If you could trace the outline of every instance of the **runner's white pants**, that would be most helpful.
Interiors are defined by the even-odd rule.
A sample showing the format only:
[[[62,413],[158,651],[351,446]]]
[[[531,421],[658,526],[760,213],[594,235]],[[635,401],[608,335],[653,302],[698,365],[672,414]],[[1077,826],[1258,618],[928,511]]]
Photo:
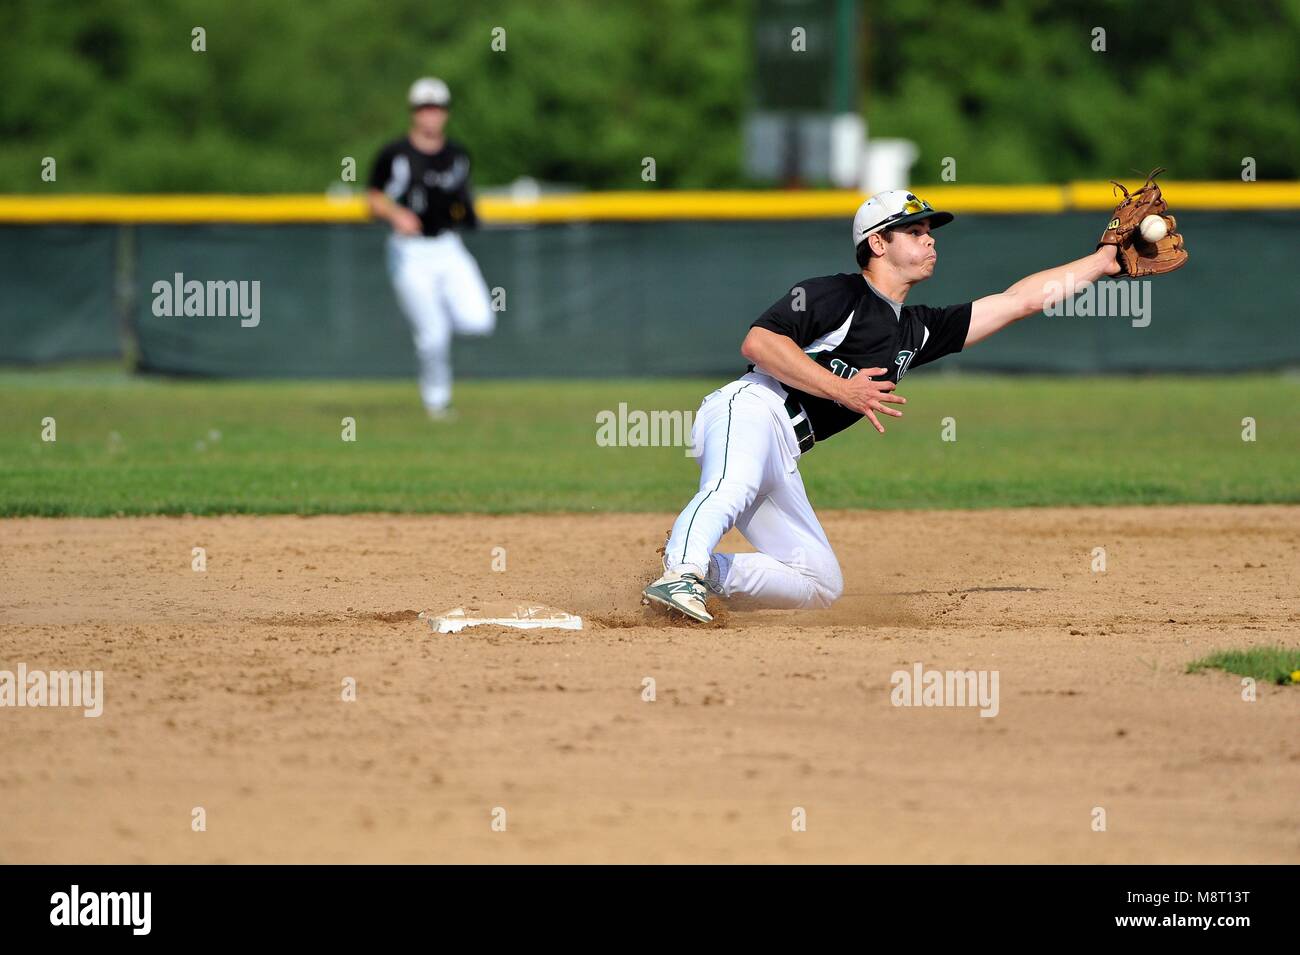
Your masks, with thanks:
[[[726,532],[735,525],[759,553],[717,554],[723,592],[737,606],[756,608],[822,608],[830,606],[843,592],[841,569],[808,499],[797,466],[798,448],[777,382],[764,375],[752,373],[706,397],[700,408],[693,429],[693,444],[701,470],[700,489],[675,522],[664,556],[670,570],[705,574],[714,550]]]
[[[419,367],[419,384],[422,399],[427,409],[439,410],[448,406],[451,400],[452,376],[450,353],[452,332],[468,335],[487,335],[493,331],[495,317],[491,308],[488,290],[476,262],[455,232],[445,232],[435,237],[393,235],[389,237],[387,255],[389,274],[400,305],[411,326]]]

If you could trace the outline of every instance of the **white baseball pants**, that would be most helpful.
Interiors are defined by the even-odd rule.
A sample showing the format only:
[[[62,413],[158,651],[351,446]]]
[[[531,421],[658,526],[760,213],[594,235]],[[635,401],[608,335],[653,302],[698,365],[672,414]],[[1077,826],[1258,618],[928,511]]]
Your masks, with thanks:
[[[699,409],[692,436],[701,469],[700,489],[675,522],[664,556],[669,570],[693,572],[703,577],[721,537],[735,525],[759,553],[717,553],[723,594],[741,608],[826,608],[843,594],[841,569],[808,499],[797,465],[798,448],[778,384],[766,375],[751,373],[708,396]]]
[[[452,373],[450,353],[452,332],[468,335],[487,335],[493,331],[495,322],[487,288],[476,262],[456,233],[448,231],[434,237],[391,235],[388,242],[387,259],[389,274],[400,305],[411,326],[419,367],[419,384],[422,400],[428,410],[437,411],[446,408],[451,401]]]

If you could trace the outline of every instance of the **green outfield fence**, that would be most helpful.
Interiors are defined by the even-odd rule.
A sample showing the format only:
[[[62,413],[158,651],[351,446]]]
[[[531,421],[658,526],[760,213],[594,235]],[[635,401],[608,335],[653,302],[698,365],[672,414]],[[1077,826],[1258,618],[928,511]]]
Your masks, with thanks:
[[[0,231],[0,360],[14,365],[130,355],[140,370],[168,374],[239,377],[388,377],[414,374],[410,336],[389,286],[384,265],[385,229],[364,221],[355,204],[325,216],[287,215],[254,198],[249,208],[261,211],[222,223],[220,212],[156,217],[167,221],[131,221],[131,215],[7,217]],[[564,377],[726,375],[743,368],[738,345],[751,320],[801,278],[854,269],[848,219],[857,196],[812,194],[815,205],[746,206],[743,214],[687,205],[657,217],[616,209],[518,221],[497,215],[498,224],[465,236],[490,286],[504,292],[495,336],[456,342],[456,368],[462,377]],[[1036,317],[944,364],[967,369],[1071,373],[1172,371],[1219,372],[1300,366],[1300,333],[1295,326],[1300,299],[1300,210],[1216,208],[1178,211],[1192,259],[1184,269],[1144,286],[1145,315],[1129,315]],[[1008,214],[960,210],[958,219],[939,234],[940,261],[935,278],[914,290],[911,302],[943,305],[998,291],[1025,275],[1090,251],[1104,221],[1078,207]],[[254,328],[233,317],[160,317],[153,315],[154,282],[172,282],[178,272],[187,280],[260,282],[260,317]]]

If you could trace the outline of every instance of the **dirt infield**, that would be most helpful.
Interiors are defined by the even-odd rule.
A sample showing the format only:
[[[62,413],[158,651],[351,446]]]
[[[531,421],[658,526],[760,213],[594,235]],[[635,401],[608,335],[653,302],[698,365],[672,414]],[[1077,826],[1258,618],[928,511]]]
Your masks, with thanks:
[[[0,524],[0,668],[104,670],[104,714],[93,720],[72,709],[0,708],[0,862],[434,861],[1293,862],[1300,860],[1300,687],[1259,686],[1257,702],[1243,702],[1238,676],[1183,673],[1186,663],[1218,648],[1299,642],[1300,507],[844,512],[824,516],[847,578],[846,596],[832,611],[728,613],[710,630],[671,624],[639,606],[638,589],[654,573],[668,515],[9,520]],[[518,596],[583,614],[593,626],[582,632],[477,631],[438,636],[416,617],[417,611]],[[891,705],[891,674],[920,662],[928,668],[997,671],[1000,711]],[[207,571],[192,570],[192,547],[206,548]],[[1092,572],[1093,548],[1106,548],[1106,572]],[[191,831],[194,807],[206,811],[206,832]],[[356,679],[356,702],[342,701],[346,677]],[[791,831],[797,806],[806,812],[806,832]],[[505,809],[505,832],[492,830],[495,808]],[[644,678],[654,678],[655,701],[643,701]]]

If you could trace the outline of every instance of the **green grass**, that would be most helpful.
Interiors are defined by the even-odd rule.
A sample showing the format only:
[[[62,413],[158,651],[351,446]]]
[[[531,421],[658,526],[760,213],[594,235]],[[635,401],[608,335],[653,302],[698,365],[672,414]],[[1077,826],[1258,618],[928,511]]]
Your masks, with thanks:
[[[676,510],[691,496],[699,471],[680,448],[597,447],[596,413],[625,401],[631,409],[693,409],[722,380],[552,381],[476,381],[457,385],[458,422],[433,425],[422,414],[412,382],[206,382],[135,378],[107,367],[53,371],[0,373],[0,515],[55,515],[394,512]],[[1202,378],[1102,379],[983,377],[919,372],[906,377],[907,415],[880,437],[863,423],[814,449],[801,468],[817,508],[931,508],[1053,505],[1298,502],[1300,493],[1300,379],[1273,375]],[[340,419],[356,418],[356,443],[342,442]],[[1249,415],[1257,422],[1257,441],[1243,442],[1241,420]],[[940,441],[941,418],[956,420],[956,442]],[[56,419],[57,442],[41,441],[41,419]]]
[[[1275,682],[1282,685],[1300,682],[1300,648],[1260,647],[1250,649],[1218,652],[1188,665],[1187,673],[1196,673],[1212,668],[1262,681]]]

